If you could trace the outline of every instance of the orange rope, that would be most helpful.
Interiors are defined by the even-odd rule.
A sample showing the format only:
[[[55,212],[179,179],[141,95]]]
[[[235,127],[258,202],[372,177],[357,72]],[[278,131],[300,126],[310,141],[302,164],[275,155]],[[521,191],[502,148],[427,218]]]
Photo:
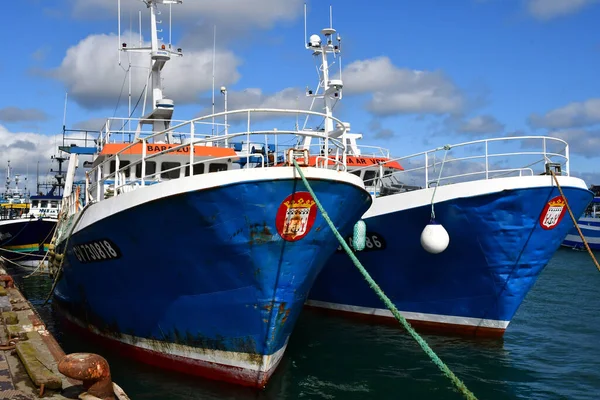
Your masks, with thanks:
[[[555,181],[561,195],[565,202],[567,209],[582,240],[587,250],[595,264],[599,272],[600,270],[600,265],[596,259],[587,242],[585,238],[578,225],[578,221],[575,218],[571,210],[567,200],[561,188],[557,178],[554,171],[550,170],[551,173]]]
[[[80,205],[80,186],[76,186],[76,205],[76,211],[79,211]]]

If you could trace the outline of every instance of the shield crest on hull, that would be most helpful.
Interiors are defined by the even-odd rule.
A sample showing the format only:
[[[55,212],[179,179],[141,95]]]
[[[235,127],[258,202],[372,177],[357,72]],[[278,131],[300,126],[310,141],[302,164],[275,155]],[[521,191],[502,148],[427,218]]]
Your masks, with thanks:
[[[551,230],[559,224],[563,217],[566,211],[566,203],[562,196],[556,196],[547,203],[540,217],[540,224],[544,230]]]
[[[317,210],[316,203],[309,192],[297,192],[290,195],[283,201],[278,210],[276,218],[276,226],[279,234],[285,241],[296,241],[301,239],[309,233],[315,221]]]

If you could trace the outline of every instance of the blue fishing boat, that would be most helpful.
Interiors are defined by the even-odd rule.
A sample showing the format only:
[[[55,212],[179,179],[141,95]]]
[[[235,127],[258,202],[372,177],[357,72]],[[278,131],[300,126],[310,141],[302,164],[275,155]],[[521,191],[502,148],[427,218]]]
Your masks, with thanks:
[[[332,155],[344,155],[344,144],[339,140],[346,128],[332,128],[341,122],[328,113],[273,109],[251,109],[227,111],[184,121],[173,120],[174,102],[163,95],[161,72],[167,61],[184,53],[157,40],[157,6],[181,3],[169,0],[144,0],[150,14],[151,45],[145,49],[122,44],[121,51],[147,52],[151,61],[150,98],[149,113],[140,118],[110,118],[93,143],[66,129],[62,150],[69,155],[62,214],[49,256],[52,273],[56,280],[53,302],[68,321],[128,356],[156,366],[247,386],[264,387],[279,363],[312,284],[329,257],[335,252],[338,242],[318,208],[318,200],[340,232],[347,236],[373,201],[360,178],[346,171],[346,163],[332,158],[337,168],[308,166],[309,152],[299,148],[279,149],[277,138],[317,137],[333,150]],[[299,131],[294,125],[299,115],[324,120],[325,130]],[[84,185],[75,185],[77,169],[85,159]],[[228,116],[230,121],[243,120],[242,127],[217,123]],[[264,127],[273,115],[282,126],[278,129]],[[306,187],[294,161],[299,165],[315,196]],[[275,160],[282,160],[285,165],[275,166]]]
[[[38,267],[43,260],[55,229],[62,199],[60,173],[60,167],[55,181],[48,192],[31,195],[23,189],[19,188],[19,175],[11,176],[10,160],[7,169],[6,187],[5,192],[0,200],[0,256],[14,265],[21,267]],[[10,187],[14,178],[15,187]]]
[[[403,157],[392,157],[387,149],[371,146],[359,146],[362,134],[346,131],[342,138],[348,149],[347,160],[349,170],[363,179],[373,198],[373,206],[362,216],[366,226],[364,249],[356,249],[356,255],[372,277],[406,318],[416,326],[439,332],[451,332],[479,336],[502,336],[522,301],[573,225],[567,213],[567,201],[575,215],[581,215],[593,196],[581,179],[570,176],[568,143],[556,138],[533,136],[496,138],[449,145]],[[340,246],[318,277],[309,295],[308,306],[358,317],[395,322],[391,313],[368,285]],[[320,85],[326,101],[332,101],[326,94],[343,84],[339,76],[329,75],[329,58],[342,50],[340,40],[331,45],[335,30],[328,28],[323,31],[329,44],[320,51],[311,51],[320,64]],[[304,149],[322,148],[322,143],[315,143],[311,137],[304,139]],[[565,195],[563,199],[557,186],[557,181]],[[315,157],[310,163],[316,165],[320,162]]]
[[[594,193],[594,197],[592,201],[586,209],[584,213],[578,220],[577,224],[587,243],[591,250],[600,251],[600,186],[596,185],[591,185],[590,190]],[[562,244],[563,246],[578,249],[586,249],[581,236],[574,226],[568,233]]]

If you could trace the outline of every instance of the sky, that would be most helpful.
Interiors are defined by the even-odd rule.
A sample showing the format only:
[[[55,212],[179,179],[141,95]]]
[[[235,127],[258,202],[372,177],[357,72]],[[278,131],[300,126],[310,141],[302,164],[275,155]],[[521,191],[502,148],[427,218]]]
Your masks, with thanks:
[[[362,144],[388,148],[395,157],[450,144],[495,137],[526,135],[559,137],[570,143],[572,175],[581,177],[589,184],[600,184],[600,0],[382,0],[370,2],[354,0],[307,0],[309,35],[329,26],[329,5],[333,10],[333,24],[343,39],[342,68],[345,95],[334,111],[335,116],[351,123],[353,132],[363,133]],[[132,105],[137,101],[145,80],[145,63],[122,54],[119,65],[117,0],[22,0],[5,4],[4,39],[18,38],[18,42],[6,44],[6,55],[0,59],[3,95],[0,99],[0,171],[5,172],[8,159],[18,173],[29,176],[28,188],[35,191],[36,167],[43,176],[51,167],[50,156],[56,153],[64,121],[67,128],[100,129],[107,117],[124,116],[128,113],[130,73]],[[223,110],[223,97],[218,90],[221,85],[228,88],[228,109],[257,106],[295,108],[306,106],[305,88],[316,86],[315,62],[304,46],[304,0],[187,0],[172,8],[172,44],[183,49],[184,56],[172,59],[164,69],[165,94],[176,101],[175,118],[183,120],[206,114],[211,110],[213,60],[215,65],[216,111]],[[148,40],[146,7],[138,0],[122,0],[121,42],[139,43],[139,10],[143,11],[142,41]],[[169,43],[169,8],[163,8],[161,38]]]

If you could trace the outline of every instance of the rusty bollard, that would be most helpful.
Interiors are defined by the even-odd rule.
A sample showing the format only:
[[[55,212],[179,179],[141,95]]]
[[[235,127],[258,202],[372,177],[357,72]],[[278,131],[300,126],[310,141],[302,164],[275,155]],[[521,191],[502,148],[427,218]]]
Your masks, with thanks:
[[[0,282],[2,282],[3,283],[5,288],[14,288],[14,282],[12,277],[8,275],[0,275]]]
[[[86,353],[74,353],[66,355],[62,358],[58,365],[59,372],[70,378],[83,381],[83,386],[88,394],[103,400],[114,400],[115,396],[108,362],[102,357],[96,354]]]

